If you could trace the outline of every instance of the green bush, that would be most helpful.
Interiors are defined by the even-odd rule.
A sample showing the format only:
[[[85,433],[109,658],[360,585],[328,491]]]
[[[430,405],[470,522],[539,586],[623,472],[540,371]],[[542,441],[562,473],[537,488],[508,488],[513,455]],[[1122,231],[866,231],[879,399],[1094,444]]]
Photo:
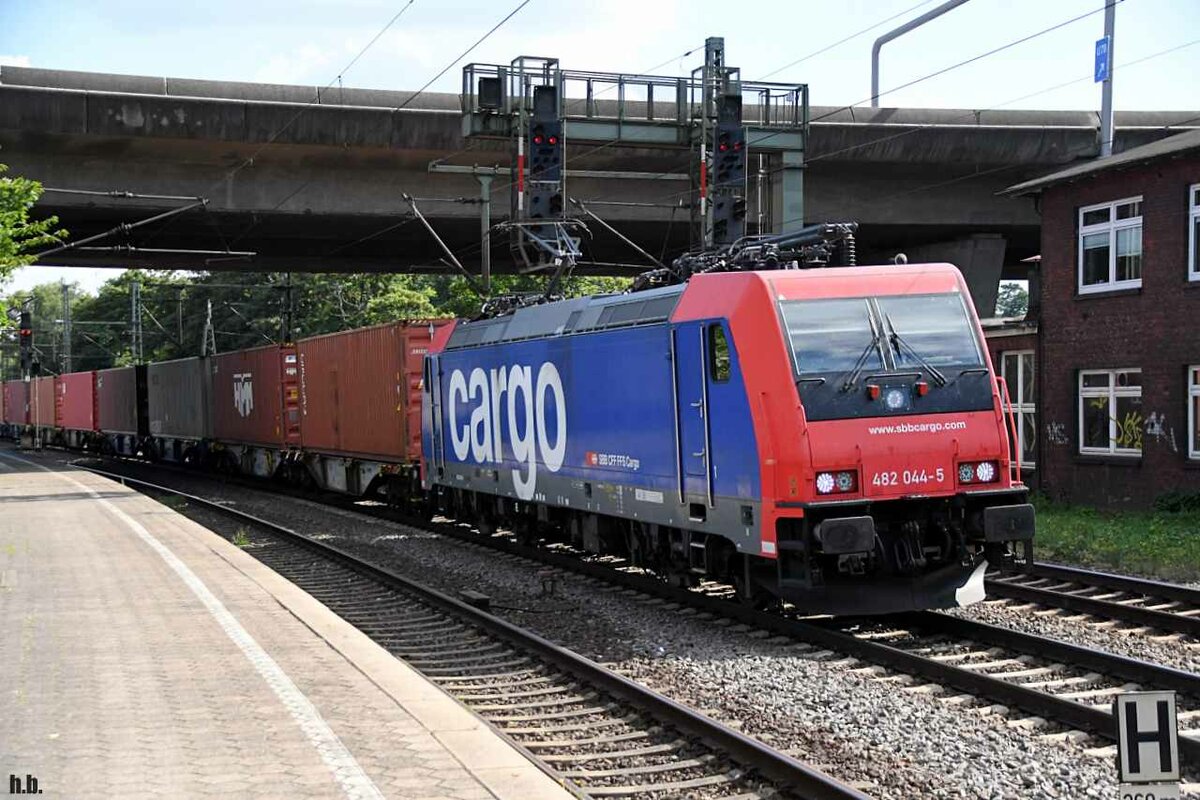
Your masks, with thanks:
[[[1159,495],[1154,502],[1154,508],[1159,511],[1170,513],[1176,513],[1200,511],[1200,492],[1188,491],[1174,489]]]
[[[1040,497],[1034,497],[1038,522],[1035,540],[1035,552],[1038,559],[1141,575],[1176,581],[1200,580],[1200,506],[1195,506],[1195,495],[1184,493],[1167,493],[1151,511],[1116,511],[1071,505]]]

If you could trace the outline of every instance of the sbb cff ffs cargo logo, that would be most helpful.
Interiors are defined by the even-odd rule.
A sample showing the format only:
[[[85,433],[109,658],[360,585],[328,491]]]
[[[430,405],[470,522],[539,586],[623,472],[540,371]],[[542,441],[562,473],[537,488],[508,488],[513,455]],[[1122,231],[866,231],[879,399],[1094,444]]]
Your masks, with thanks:
[[[532,500],[535,494],[539,453],[545,468],[556,473],[565,461],[567,440],[567,424],[565,398],[561,377],[555,365],[545,361],[538,369],[535,381],[532,367],[518,364],[486,370],[476,366],[467,377],[458,368],[451,373],[448,390],[450,432],[454,454],[459,461],[471,459],[476,463],[503,463],[505,438],[509,443],[513,458],[520,466],[512,470],[514,488],[519,499]],[[554,416],[553,442],[548,424],[548,415],[552,408]],[[469,419],[460,416],[460,404],[470,408]]]
[[[234,406],[241,417],[247,417],[253,412],[253,396],[252,373],[236,373],[232,375],[233,385],[233,396]]]

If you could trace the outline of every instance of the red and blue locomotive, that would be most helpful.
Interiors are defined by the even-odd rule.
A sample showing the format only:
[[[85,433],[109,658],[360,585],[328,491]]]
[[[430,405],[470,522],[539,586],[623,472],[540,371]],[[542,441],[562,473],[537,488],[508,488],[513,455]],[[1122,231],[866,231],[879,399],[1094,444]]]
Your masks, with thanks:
[[[739,271],[694,275],[684,284],[613,296],[583,298],[522,307],[507,315],[449,326],[438,332],[426,361],[423,394],[422,483],[441,512],[488,527],[503,525],[530,536],[559,535],[592,552],[618,554],[684,585],[706,576],[732,583],[746,602],[790,601],[806,612],[848,614],[962,606],[982,598],[985,567],[1012,559],[1015,543],[1031,541],[1035,522],[1025,487],[1011,477],[1009,421],[963,278],[952,265],[930,264],[807,270]]]

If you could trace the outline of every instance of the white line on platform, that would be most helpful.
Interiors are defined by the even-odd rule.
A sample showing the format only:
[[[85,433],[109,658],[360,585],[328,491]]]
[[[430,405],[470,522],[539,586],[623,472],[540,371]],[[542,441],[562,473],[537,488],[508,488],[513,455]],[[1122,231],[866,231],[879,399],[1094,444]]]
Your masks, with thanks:
[[[124,523],[169,565],[210,612],[230,638],[241,650],[287,709],[341,786],[348,798],[380,798],[385,797],[318,711],[278,664],[254,639],[194,572],[137,521],[88,486],[67,475],[10,453],[0,452],[0,456],[25,463],[47,472],[79,487]]]

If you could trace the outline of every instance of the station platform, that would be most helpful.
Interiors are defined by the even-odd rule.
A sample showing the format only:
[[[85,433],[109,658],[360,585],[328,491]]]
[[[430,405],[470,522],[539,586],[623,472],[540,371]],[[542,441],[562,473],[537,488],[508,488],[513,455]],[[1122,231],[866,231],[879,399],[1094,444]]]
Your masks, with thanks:
[[[571,797],[568,793],[475,715],[304,592],[232,544],[168,508],[113,481],[62,465],[62,456],[33,455],[0,445],[0,790],[54,797],[452,798],[464,800]]]

